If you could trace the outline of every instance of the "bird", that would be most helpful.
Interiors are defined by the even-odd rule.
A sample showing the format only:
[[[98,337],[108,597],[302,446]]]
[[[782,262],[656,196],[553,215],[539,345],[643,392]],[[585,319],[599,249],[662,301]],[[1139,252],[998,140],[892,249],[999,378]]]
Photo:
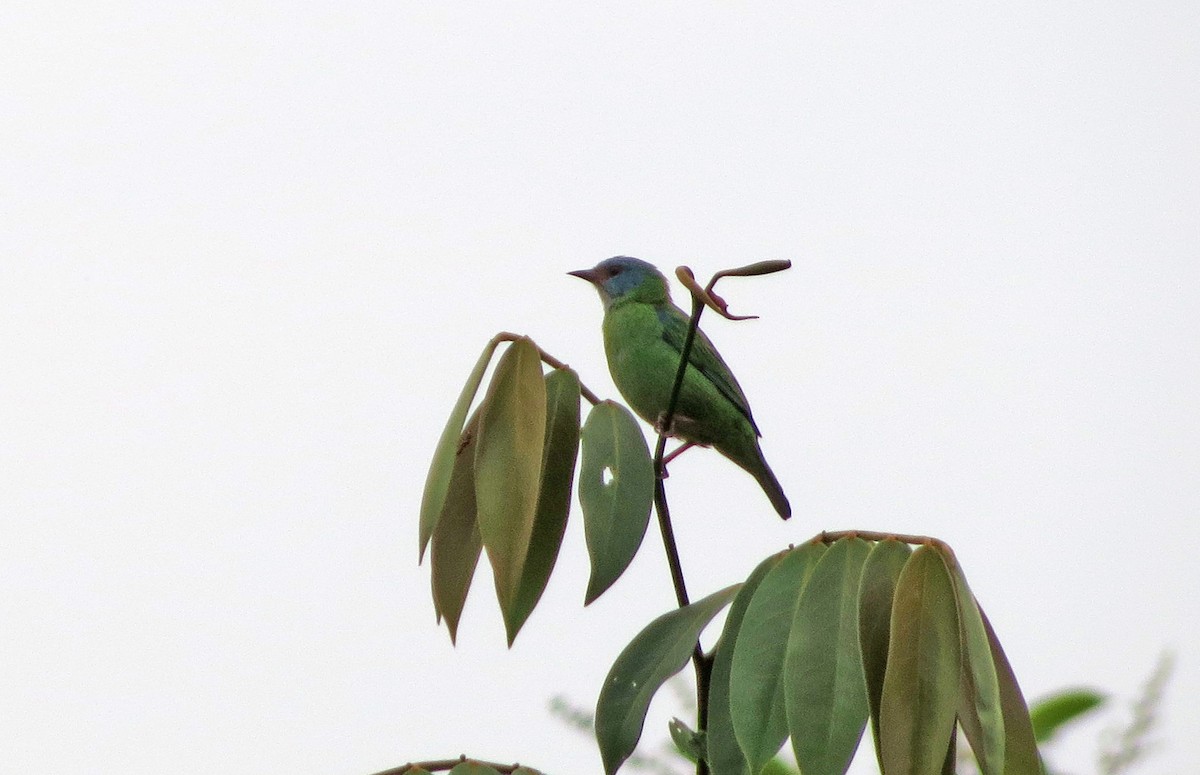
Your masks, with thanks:
[[[608,366],[615,385],[635,414],[661,430],[691,318],[671,301],[667,279],[651,264],[638,258],[617,256],[603,260],[593,268],[567,272],[594,285],[604,306],[603,336]],[[754,477],[781,518],[788,519],[792,510],[782,487],[765,460],[759,442],[760,433],[740,384],[707,336],[697,328],[669,433],[683,440],[686,445],[710,446]]]

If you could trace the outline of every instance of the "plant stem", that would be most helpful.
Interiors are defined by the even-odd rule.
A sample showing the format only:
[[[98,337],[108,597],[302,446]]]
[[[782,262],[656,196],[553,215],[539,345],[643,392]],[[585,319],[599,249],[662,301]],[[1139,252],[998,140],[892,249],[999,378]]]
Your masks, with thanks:
[[[690,604],[668,509],[664,482],[666,475],[664,460],[665,447],[684,380],[700,317],[708,300],[720,314],[730,317],[723,303],[711,295],[715,283],[723,276],[763,274],[791,267],[788,261],[771,261],[716,273],[702,292],[695,283],[690,270],[683,266],[684,274],[676,273],[688,288],[692,299],[692,311],[687,332],[681,350],[679,363],[666,410],[659,422],[659,435],[654,460],[656,479],[654,498],[657,515],[678,604],[682,607]],[[694,648],[692,658],[697,680],[697,732],[703,734],[707,729],[713,657],[705,654],[698,640]],[[696,775],[709,775],[708,763],[702,756],[697,763]]]
[[[693,296],[693,307],[688,329],[681,352],[681,358],[666,411],[660,421],[659,435],[654,460],[656,477],[654,497],[656,512],[678,605],[682,607],[690,604],[669,511],[664,484],[666,474],[664,460],[666,442],[686,371],[689,356],[704,304]],[[698,640],[694,647],[692,658],[697,680],[697,731],[703,733],[707,727],[712,665],[713,659],[704,653]],[[697,763],[696,775],[708,775],[708,763],[701,757]]]

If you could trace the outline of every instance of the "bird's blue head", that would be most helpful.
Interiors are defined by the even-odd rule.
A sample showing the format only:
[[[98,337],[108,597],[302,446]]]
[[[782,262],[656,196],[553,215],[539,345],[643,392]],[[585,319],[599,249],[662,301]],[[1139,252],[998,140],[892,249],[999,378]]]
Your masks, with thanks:
[[[572,271],[568,273],[591,282],[597,289],[606,308],[617,302],[629,301],[656,304],[669,300],[669,291],[666,279],[652,264],[636,258],[624,256],[617,256],[602,261],[591,269]]]

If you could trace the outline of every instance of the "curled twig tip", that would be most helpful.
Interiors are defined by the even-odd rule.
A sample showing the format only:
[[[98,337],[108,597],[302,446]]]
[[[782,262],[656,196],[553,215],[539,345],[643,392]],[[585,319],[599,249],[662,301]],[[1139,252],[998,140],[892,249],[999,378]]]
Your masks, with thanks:
[[[713,282],[723,276],[754,276],[773,273],[791,268],[791,260],[766,260],[735,268],[719,271],[714,275]]]
[[[714,275],[707,288],[701,287],[696,279],[692,270],[686,266],[681,266],[676,268],[676,276],[689,291],[694,301],[699,301],[727,319],[736,320],[757,319],[755,315],[743,316],[735,315],[729,312],[727,302],[712,290],[714,283],[722,274]]]

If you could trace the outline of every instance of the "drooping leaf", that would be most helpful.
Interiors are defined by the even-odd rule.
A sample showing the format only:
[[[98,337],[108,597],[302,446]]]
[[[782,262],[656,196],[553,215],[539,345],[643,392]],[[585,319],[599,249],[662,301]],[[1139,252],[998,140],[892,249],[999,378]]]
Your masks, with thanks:
[[[665,681],[684,667],[694,650],[700,633],[713,617],[730,602],[741,585],[733,585],[687,606],[673,610],[655,619],[634,638],[620,654],[610,670],[599,696],[595,717],[595,731],[606,773],[612,775],[634,750],[640,737],[647,710],[653,696]]]
[[[913,553],[900,575],[895,592],[889,641],[889,652],[880,712],[880,736],[884,775],[938,775],[942,770],[954,730],[960,671],[959,634],[954,594],[949,574],[939,554],[930,546],[922,546]]]
[[[1106,701],[1106,696],[1088,688],[1064,690],[1037,701],[1029,710],[1036,741],[1040,743],[1052,739],[1061,727],[1101,707]]]
[[[1005,775],[1044,775],[1044,769],[1039,755],[1028,708],[1013,671],[985,612],[980,608],[980,613],[988,638],[998,678],[1005,733]]]
[[[967,583],[965,575],[953,554],[939,549],[945,565],[950,572],[955,598],[960,631],[960,649],[962,657],[962,667],[958,719],[970,744],[981,773],[985,775],[1003,775],[1005,736],[997,674],[990,646],[977,603]]]
[[[860,538],[842,538],[831,545],[816,564],[799,600],[789,638],[784,669],[785,701],[789,730],[797,763],[804,775],[842,775],[847,770],[860,741],[869,714],[859,644],[858,616],[859,584],[863,566],[870,552],[870,545]]]
[[[442,511],[450,480],[461,433],[472,402],[499,340],[494,338],[484,349],[473,368],[453,408],[437,444],[425,483],[420,510],[419,529],[419,562],[423,559],[424,553]]]
[[[876,542],[864,565],[860,584],[859,617],[860,646],[875,750],[881,770],[882,764],[879,736],[880,706],[886,668],[894,591],[901,572],[911,553],[910,546],[898,540],[892,539]]]
[[[720,638],[715,648],[710,683],[709,710],[706,738],[707,759],[711,775],[747,775],[747,763],[735,736],[730,711],[730,678],[733,654],[745,613],[754,594],[767,574],[781,561],[786,552],[780,552],[765,559],[749,575],[732,603]]]
[[[692,763],[697,763],[705,754],[705,748],[704,735],[693,730],[678,717],[674,717],[668,724],[668,731],[677,751]]]
[[[532,768],[521,766],[519,766],[513,770],[512,775],[545,775],[540,771]]]
[[[756,774],[781,748],[788,734],[783,677],[785,657],[797,602],[814,567],[827,548],[819,542],[811,542],[791,550],[768,572],[751,599],[743,619],[733,651],[730,678],[730,713],[737,741],[746,758],[749,771]]]
[[[527,336],[514,341],[500,358],[482,406],[475,464],[477,516],[482,542],[492,566],[498,600],[507,620],[514,606],[535,518],[540,484],[545,432],[546,396],[538,349]]]
[[[585,598],[585,606],[595,600],[625,571],[639,548],[647,528],[653,495],[654,473],[648,447],[636,419],[626,408],[611,401],[603,401],[592,408],[584,425],[581,436],[582,458],[579,477],[579,495],[585,523],[585,536],[591,563],[591,573]]]
[[[577,374],[569,369],[556,369],[545,376],[547,409],[541,481],[536,514],[515,605],[506,615],[506,627],[510,645],[542,595],[558,555],[568,519],[571,491],[580,435],[580,384]]]
[[[431,542],[431,582],[435,610],[439,617],[445,617],[452,641],[456,642],[457,627],[480,554],[482,545],[477,521],[474,474],[474,460],[480,414],[478,409],[471,417],[462,433],[442,514],[436,523]]]

